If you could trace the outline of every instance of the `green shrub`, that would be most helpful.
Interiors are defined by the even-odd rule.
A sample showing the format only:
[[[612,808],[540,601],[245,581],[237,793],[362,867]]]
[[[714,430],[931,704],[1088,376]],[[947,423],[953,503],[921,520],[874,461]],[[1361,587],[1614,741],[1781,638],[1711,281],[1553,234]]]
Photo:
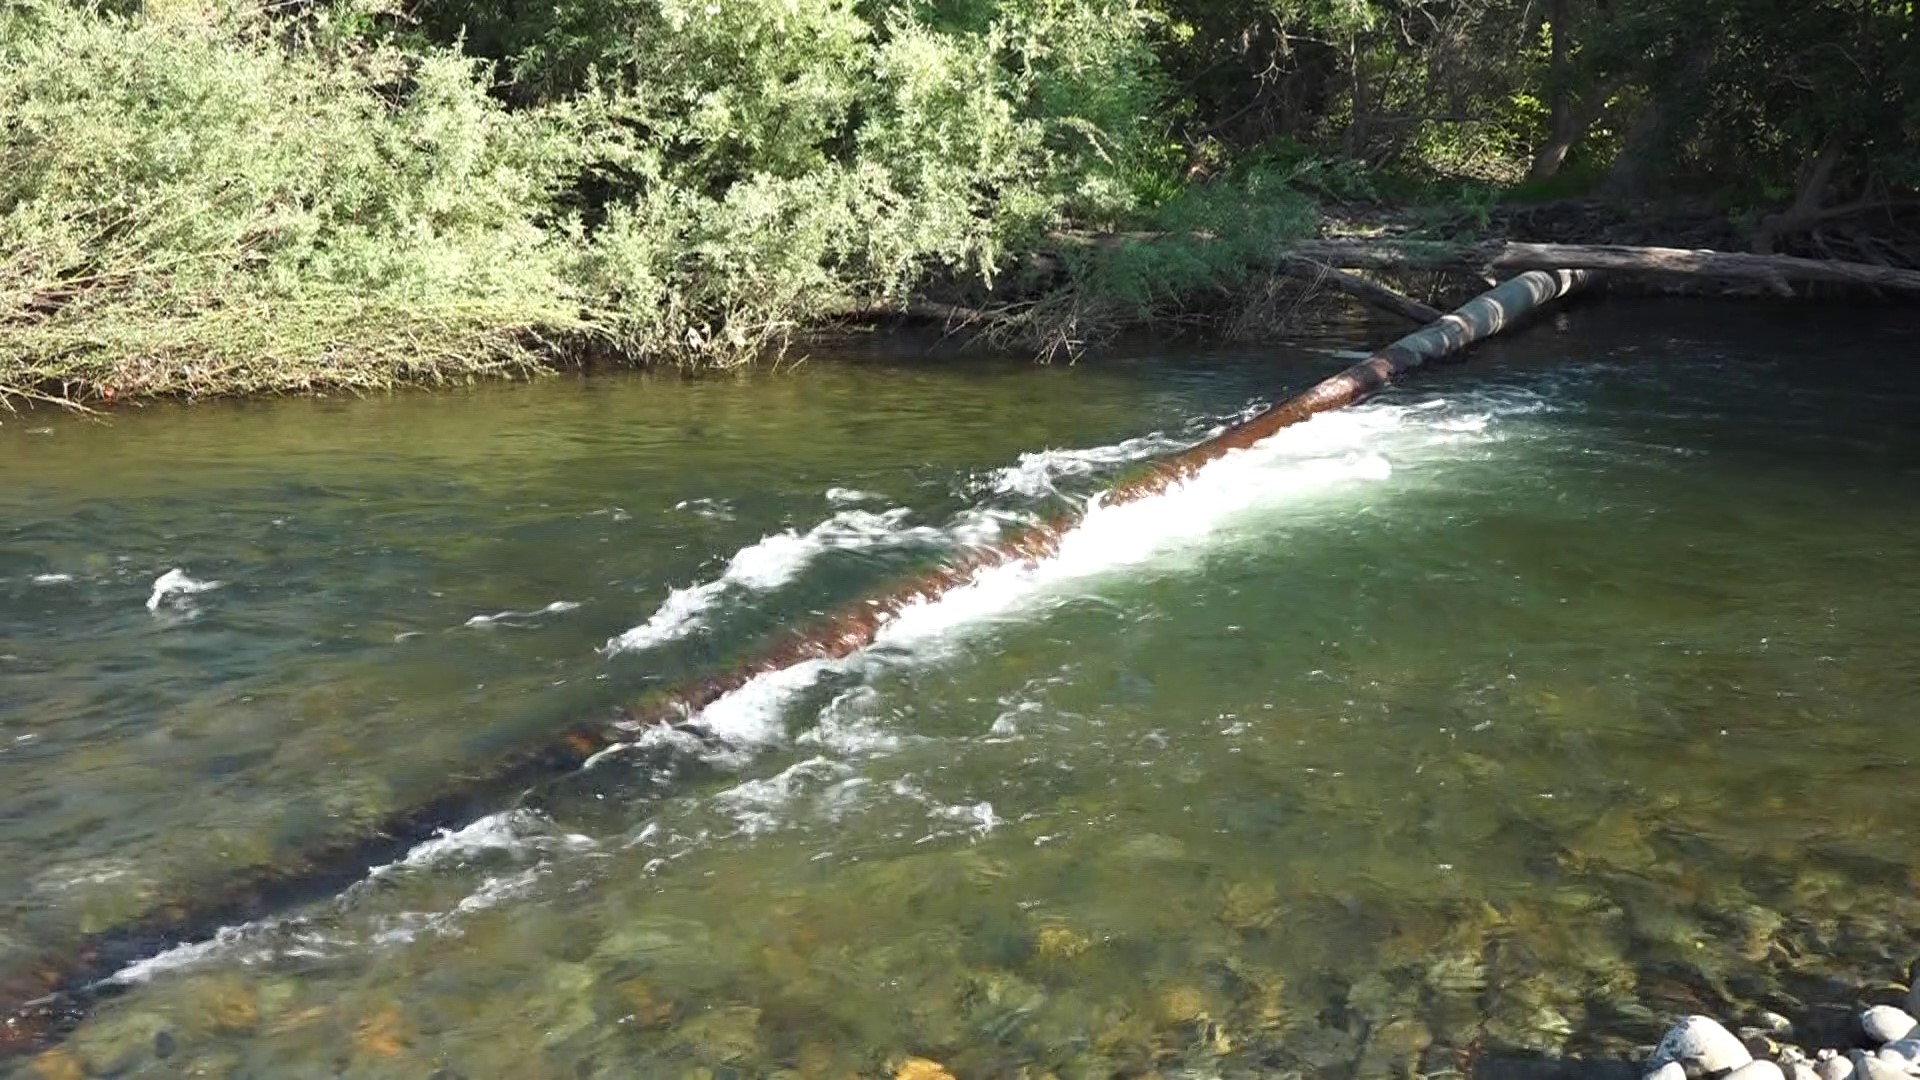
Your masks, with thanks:
[[[394,379],[433,380],[522,367],[533,359],[531,334],[581,330],[578,298],[565,279],[566,237],[539,214],[579,162],[578,124],[552,110],[510,114],[485,93],[472,62],[450,51],[332,50],[309,38],[289,45],[259,15],[226,12],[113,16],[48,3],[11,6],[0,18],[0,113],[11,134],[0,148],[0,301],[0,384],[66,382],[107,392],[156,393],[379,385]]]

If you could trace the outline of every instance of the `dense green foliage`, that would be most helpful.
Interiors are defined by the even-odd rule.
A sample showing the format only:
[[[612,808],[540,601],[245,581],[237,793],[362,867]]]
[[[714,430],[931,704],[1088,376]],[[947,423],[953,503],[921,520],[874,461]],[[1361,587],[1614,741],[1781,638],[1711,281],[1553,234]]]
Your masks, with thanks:
[[[0,386],[93,394],[275,389],[458,377],[588,354],[713,365],[747,359],[840,312],[903,301],[923,290],[1011,314],[1002,325],[1066,346],[1115,323],[1217,307],[1253,282],[1263,251],[1314,228],[1312,201],[1418,197],[1488,207],[1499,194],[1712,192],[1753,224],[1762,247],[1854,210],[1897,205],[1920,181],[1920,6],[1909,0],[558,0],[537,5],[481,0],[121,0],[111,7],[15,0],[0,18]],[[1063,243],[1062,234],[1132,230],[1185,236],[1150,246]]]

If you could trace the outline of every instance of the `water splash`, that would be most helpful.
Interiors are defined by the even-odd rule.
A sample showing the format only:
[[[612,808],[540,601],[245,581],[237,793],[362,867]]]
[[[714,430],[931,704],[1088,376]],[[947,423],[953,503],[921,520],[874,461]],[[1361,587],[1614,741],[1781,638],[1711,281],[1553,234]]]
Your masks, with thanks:
[[[159,613],[164,604],[185,611],[189,611],[193,608],[189,597],[216,589],[224,584],[219,581],[204,581],[195,579],[179,568],[172,568],[154,580],[146,606],[148,612]]]
[[[898,508],[879,513],[856,509],[838,512],[802,534],[791,529],[771,534],[736,552],[718,578],[674,590],[647,621],[609,640],[602,650],[609,654],[638,651],[683,638],[704,626],[709,613],[732,597],[769,592],[795,581],[819,556],[834,550],[871,549],[941,543],[947,537],[932,527],[906,525],[911,510]]]
[[[1058,483],[1067,478],[1089,476],[1097,472],[1163,455],[1191,446],[1198,439],[1179,439],[1156,433],[1129,439],[1110,445],[1079,449],[1052,449],[1021,454],[1016,464],[997,470],[989,476],[985,486],[990,492],[1036,498],[1060,495]]]
[[[544,615],[565,613],[580,608],[580,603],[571,601],[558,600],[552,602],[537,610],[525,612],[515,611],[503,611],[488,615],[476,615],[467,619],[463,626],[478,628],[495,625],[526,626],[529,620],[535,620]]]
[[[1241,527],[1246,520],[1286,515],[1276,526],[1299,521],[1329,500],[1345,506],[1400,475],[1395,460],[1418,472],[1424,461],[1450,459],[1460,441],[1487,441],[1501,416],[1537,411],[1538,398],[1493,394],[1401,405],[1382,403],[1321,415],[1218,460],[1154,498],[1108,507],[1095,498],[1082,520],[1063,535],[1052,558],[1011,562],[985,570],[965,585],[900,609],[882,626],[869,647],[839,659],[812,659],[761,674],[689,718],[688,727],[709,732],[711,741],[675,734],[641,733],[635,744],[674,745],[721,768],[741,769],[769,748],[802,746],[816,755],[767,781],[747,780],[728,798],[756,814],[750,832],[774,827],[766,817],[810,793],[830,766],[835,783],[860,779],[848,771],[857,760],[893,753],[907,741],[881,703],[870,677],[889,668],[937,662],[1002,620],[1029,618],[1085,590],[1087,581],[1147,563],[1175,569],[1178,557],[1215,550],[1228,531],[1244,538],[1269,534]],[[1028,459],[1029,473],[1120,461],[1144,447],[1145,442]],[[985,832],[1001,824],[990,804],[966,802],[943,807],[917,795],[933,820]],[[831,676],[854,678],[792,734],[794,705]],[[1002,710],[980,737],[1007,741],[1045,710],[1036,706]],[[954,830],[936,828],[930,836],[949,836]]]

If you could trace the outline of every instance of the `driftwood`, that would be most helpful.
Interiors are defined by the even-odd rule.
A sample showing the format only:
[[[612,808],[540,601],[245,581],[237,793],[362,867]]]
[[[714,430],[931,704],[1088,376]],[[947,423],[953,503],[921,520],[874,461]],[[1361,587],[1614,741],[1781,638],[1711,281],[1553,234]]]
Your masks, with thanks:
[[[721,673],[680,687],[628,710],[619,721],[584,725],[464,774],[454,786],[427,801],[395,813],[370,833],[345,837],[278,865],[237,868],[225,882],[199,883],[158,899],[149,914],[119,927],[53,944],[36,960],[0,979],[0,1058],[32,1052],[57,1040],[83,1020],[95,1002],[118,988],[105,980],[126,965],[182,943],[209,938],[222,926],[264,917],[338,891],[442,828],[464,824],[554,776],[578,770],[592,756],[630,739],[640,725],[677,724],[757,677],[807,660],[844,658],[871,642],[879,630],[910,604],[931,600],[998,565],[1050,557],[1079,515],[1068,513],[857,604]],[[1145,466],[1108,490],[1099,502],[1112,506],[1151,497],[1192,476],[1207,464],[1317,414],[1362,399],[1406,372],[1460,351],[1581,285],[1588,275],[1578,271],[1525,272],[1345,370],[1196,446]]]
[[[1289,257],[1280,260],[1279,269],[1291,276],[1305,280],[1323,282],[1371,306],[1400,315],[1418,323],[1431,323],[1444,317],[1442,312],[1383,285],[1311,258]]]
[[[1920,292],[1920,271],[1873,264],[1700,249],[1500,242],[1472,245],[1379,241],[1327,241],[1295,245],[1287,254],[1349,269],[1508,272],[1531,269],[1564,268],[1656,274],[1689,275],[1723,280],[1760,282],[1782,291],[1791,282],[1826,283]]]
[[[1325,284],[1372,307],[1423,324],[1443,318],[1443,312],[1381,284],[1311,257],[1282,257],[1268,268],[1276,273],[1312,284]],[[949,331],[1002,324],[1030,305],[1012,304],[996,308],[977,307],[917,299],[892,302],[849,302],[834,312],[835,316],[855,323],[887,318],[938,325]],[[1038,256],[1034,261],[1035,268],[1057,273],[1059,264],[1050,256]]]

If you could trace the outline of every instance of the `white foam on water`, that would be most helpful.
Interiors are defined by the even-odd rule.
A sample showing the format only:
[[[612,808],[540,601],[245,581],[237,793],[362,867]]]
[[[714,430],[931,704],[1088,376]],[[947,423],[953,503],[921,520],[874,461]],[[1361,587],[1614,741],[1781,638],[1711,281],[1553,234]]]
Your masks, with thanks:
[[[743,835],[757,835],[777,829],[790,819],[785,808],[804,792],[820,789],[823,781],[844,779],[852,773],[851,765],[817,756],[796,763],[771,777],[744,781],[711,797],[713,805],[732,816]]]
[[[581,603],[571,601],[559,600],[550,603],[539,609],[532,611],[503,611],[488,615],[476,615],[469,618],[463,625],[467,627],[480,628],[500,624],[515,626],[524,626],[528,620],[533,620],[545,615],[566,613],[581,608]]]
[[[876,711],[882,695],[870,685],[860,685],[839,694],[821,711],[815,725],[795,737],[796,745],[817,747],[847,757],[871,756],[896,751],[902,743],[901,736],[886,729]]]
[[[1042,702],[1030,699],[1009,703],[1003,699],[1002,704],[1010,704],[997,715],[987,731],[986,742],[1010,742],[1022,735],[1020,724],[1024,718],[1045,713],[1045,707]]]
[[[1016,464],[995,471],[988,479],[987,488],[996,493],[1038,498],[1059,494],[1056,484],[1062,479],[1089,475],[1098,470],[1131,463],[1166,454],[1192,445],[1192,440],[1183,440],[1155,433],[1128,439],[1111,445],[1079,449],[1050,449],[1022,454]]]
[[[1394,467],[1381,451],[1392,448],[1398,434],[1411,429],[1422,438],[1435,438],[1431,426],[1411,424],[1409,408],[1379,406],[1327,413],[1286,429],[1250,448],[1229,453],[1160,495],[1112,507],[1095,497],[1081,521],[1061,537],[1055,556],[1039,561],[1019,561],[986,570],[970,582],[935,599],[906,606],[881,628],[874,643],[894,650],[923,648],[953,638],[961,627],[989,622],[1064,584],[1134,566],[1212,535],[1229,519],[1248,511],[1391,479]]]
[[[254,964],[280,957],[325,957],[352,950],[356,943],[343,938],[300,926],[297,922],[269,919],[220,928],[212,938],[173,947],[152,957],[129,964],[105,979],[103,983],[130,985],[148,982],[157,976],[190,970],[212,962]]]
[[[1490,422],[1508,412],[1535,412],[1539,399],[1487,400],[1476,394],[1467,402],[1434,400],[1414,405],[1379,404],[1327,413],[1223,457],[1160,495],[1112,507],[1095,497],[1082,521],[1062,536],[1054,557],[997,566],[939,597],[907,605],[882,626],[871,648],[837,660],[812,659],[759,675],[689,719],[715,736],[720,748],[669,728],[639,732],[635,744],[670,743],[723,767],[739,769],[767,748],[792,742],[817,754],[768,780],[748,780],[719,798],[745,832],[767,831],[793,815],[795,797],[806,795],[816,811],[823,783],[845,788],[848,800],[866,780],[854,768],[859,758],[890,754],[906,741],[869,682],[841,692],[789,741],[787,734],[793,703],[830,672],[850,672],[926,662],[964,643],[969,634],[1093,578],[1211,543],[1237,517],[1330,498],[1348,499],[1395,476],[1393,461],[1452,454],[1446,444],[1486,438]],[[936,828],[924,839],[989,832],[1003,823],[989,802],[943,804],[912,785],[892,794],[920,803]],[[997,742],[1019,737],[1028,722],[1046,710],[1037,704],[1002,701],[1005,706],[982,737]],[[1171,441],[1053,461],[1110,461],[1167,450]]]
[[[43,573],[33,575],[30,579],[31,583],[37,585],[50,585],[72,583],[75,579],[73,575],[64,573]]]
[[[969,508],[957,516],[950,530],[954,542],[962,547],[975,547],[991,545],[1010,533],[1038,523],[1040,519],[1036,515],[993,508]]]
[[[261,928],[265,924],[245,924],[237,927],[222,927],[213,938],[174,947],[149,958],[129,964],[105,980],[110,983],[136,984],[148,981],[157,975],[188,968],[223,955],[244,940],[250,932]]]
[[[999,817],[990,802],[984,801],[968,804],[937,805],[932,808],[932,816],[937,819],[956,822],[964,825],[971,831],[984,836],[1005,822]]]
[[[158,613],[164,604],[183,609],[190,609],[191,605],[186,598],[221,587],[223,583],[219,581],[204,581],[195,579],[179,568],[172,568],[154,580],[146,606],[150,612]]]
[[[673,590],[647,621],[609,640],[602,650],[610,654],[643,650],[684,637],[703,626],[707,613],[730,597],[771,591],[795,581],[816,558],[830,551],[899,546],[917,543],[937,543],[946,539],[938,529],[905,524],[912,511],[902,507],[879,513],[857,509],[840,511],[803,533],[787,530],[767,536],[735,553],[721,574],[712,580]]]
[[[836,505],[849,505],[880,500],[884,497],[876,493],[850,488],[836,486],[828,488],[824,494],[827,501]]]
[[[543,862],[516,874],[489,877],[472,893],[460,900],[456,906],[456,911],[463,914],[490,909],[505,901],[526,894],[544,874],[548,864]]]
[[[814,686],[822,676],[846,662],[811,659],[758,675],[739,688],[713,702],[698,714],[696,723],[733,749],[715,754],[721,759],[735,759],[740,752],[781,743],[785,738],[784,710],[787,704],[797,695]]]
[[[728,501],[709,498],[697,498],[676,503],[674,509],[689,512],[712,520],[727,521],[733,520],[734,516],[731,505]]]
[[[370,880],[389,874],[402,867],[416,868],[462,864],[489,852],[502,852],[519,855],[538,855],[558,849],[582,850],[594,847],[596,841],[584,835],[558,832],[552,821],[544,815],[528,809],[514,809],[484,816],[456,830],[441,829],[434,837],[417,844],[397,861],[372,868],[366,877]]]

